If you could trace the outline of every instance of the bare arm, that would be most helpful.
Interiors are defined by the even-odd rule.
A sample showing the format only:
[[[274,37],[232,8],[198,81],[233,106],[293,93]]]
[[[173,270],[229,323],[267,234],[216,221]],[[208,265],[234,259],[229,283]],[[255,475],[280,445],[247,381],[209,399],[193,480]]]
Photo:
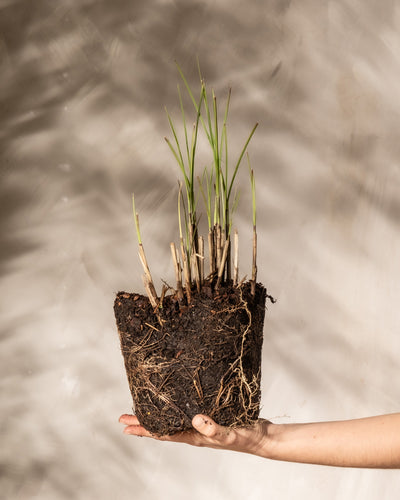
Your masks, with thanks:
[[[195,430],[162,437],[157,439],[164,441],[180,442],[192,445],[250,453],[265,458],[286,461],[347,467],[380,468],[400,468],[400,413],[392,414],[353,420],[299,424],[274,424],[266,420],[259,420],[254,426],[246,428],[229,429],[216,424],[211,418],[201,415],[194,416],[193,423]],[[120,422],[126,425],[124,433],[139,436],[154,437],[139,424],[136,415],[121,415]]]
[[[400,468],[400,413],[353,420],[304,424],[290,424],[274,426],[271,430],[272,439],[265,445],[266,457],[297,462],[312,463],[325,465],[349,467],[384,468]]]

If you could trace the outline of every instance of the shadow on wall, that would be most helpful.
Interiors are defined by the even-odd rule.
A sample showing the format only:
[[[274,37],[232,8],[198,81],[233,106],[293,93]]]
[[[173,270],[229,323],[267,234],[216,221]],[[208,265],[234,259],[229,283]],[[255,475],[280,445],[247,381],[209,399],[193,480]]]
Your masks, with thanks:
[[[329,76],[332,59],[308,55],[307,49],[299,50],[296,45],[300,38],[284,29],[289,2],[270,2],[266,11],[249,6],[245,20],[237,10],[209,3],[176,3],[119,1],[115,3],[86,1],[77,6],[71,5],[55,6],[43,1],[28,9],[24,3],[16,1],[1,9],[3,77],[0,85],[3,98],[0,117],[1,130],[0,143],[4,155],[2,169],[19,168],[32,176],[31,183],[18,188],[27,190],[25,200],[36,181],[31,165],[36,162],[40,171],[54,172],[54,164],[68,164],[74,152],[80,161],[79,170],[94,170],[99,160],[96,140],[115,142],[134,157],[135,151],[129,150],[128,140],[119,145],[121,130],[127,122],[139,123],[146,117],[164,134],[166,129],[162,108],[166,104],[175,107],[177,78],[173,60],[181,61],[192,83],[197,81],[194,56],[199,54],[204,74],[217,88],[233,78],[236,116],[245,118],[249,125],[256,119],[261,118],[260,144],[269,133],[296,134],[303,148],[312,148],[322,141],[335,151],[341,148],[345,139],[352,163],[373,161],[374,137],[363,133],[342,138],[335,136],[335,128],[329,120],[306,115],[303,103],[310,107],[310,96],[316,83],[312,73],[318,72],[322,81]],[[274,163],[264,176],[272,183],[283,179],[293,164],[288,165],[280,150],[278,158],[272,149],[263,162]],[[347,185],[355,184],[355,191],[341,196],[337,209],[342,209],[357,193],[363,195],[358,185],[365,169],[356,168],[356,175],[342,180]],[[135,179],[146,170],[145,159],[135,159],[135,169],[131,169],[130,179],[121,179],[121,184],[129,192]],[[104,138],[100,133],[88,143],[79,138],[87,134],[86,127],[99,128],[111,116],[114,123],[106,129]],[[320,154],[320,169],[327,163],[340,163],[341,158]],[[81,178],[78,189],[85,190],[92,185],[93,175]],[[296,72],[293,63],[301,63],[310,74],[310,79]],[[28,138],[35,139],[36,147],[24,150],[23,144]],[[314,131],[313,120],[315,124],[323,125],[323,138]],[[393,200],[389,212],[397,216],[399,208]],[[121,151],[116,147],[116,157],[109,160],[116,162],[121,161]],[[309,192],[317,192],[315,181],[309,184]],[[325,12],[320,7],[321,19],[326,23]],[[98,167],[107,171],[110,167],[106,164]],[[303,196],[303,200],[314,200],[313,196]],[[133,127],[131,137],[139,131]],[[73,117],[69,120],[64,116],[68,113]]]
[[[25,190],[13,206],[29,204],[30,192],[38,187],[34,166],[51,177],[57,165],[79,163],[79,183],[70,187],[78,192],[92,189],[94,179],[102,170],[111,175],[116,175],[115,163],[126,163],[129,155],[135,167],[118,174],[122,188],[129,192],[136,180],[142,183],[148,167],[159,162],[159,157],[146,151],[147,155],[130,146],[146,119],[160,132],[160,140],[167,130],[163,108],[165,104],[176,109],[176,88],[177,76],[173,61],[178,59],[193,84],[197,82],[195,55],[200,57],[203,73],[218,90],[224,91],[227,84],[234,83],[234,105],[235,123],[242,122],[251,126],[255,119],[261,119],[258,148],[269,134],[295,135],[300,149],[319,149],[319,169],[344,163],[357,165],[348,173],[346,166],[342,184],[355,187],[341,195],[335,208],[341,210],[355,198],[370,194],[364,187],[365,172],[374,171],[375,152],[386,147],[385,129],[370,133],[371,128],[350,123],[348,136],[338,135],[337,117],[323,118],[321,114],[331,111],[329,100],[324,101],[318,113],[319,98],[312,95],[330,76],[338,54],[344,58],[339,63],[347,72],[347,61],[340,48],[330,43],[339,27],[330,21],[327,9],[320,5],[305,22],[306,13],[291,7],[291,2],[269,1],[267,7],[249,6],[243,18],[240,10],[223,2],[167,2],[93,1],[87,0],[77,5],[67,2],[60,6],[40,0],[28,8],[24,2],[13,1],[1,8],[0,22],[2,65],[0,127],[0,149],[3,153],[2,170],[4,179],[10,170],[24,170],[30,181],[14,189]],[[274,164],[262,175],[259,182],[279,183],[292,169],[292,161],[272,149],[263,160]],[[303,30],[317,23],[315,53],[311,55]],[[399,203],[392,198],[387,206],[383,202],[379,208],[395,219],[399,214]],[[389,2],[375,25],[376,32],[384,28],[390,17]],[[160,192],[169,188],[167,172],[156,177]],[[351,104],[352,91],[345,90],[353,81],[346,75],[340,87]],[[307,190],[315,194],[322,177],[313,176]],[[356,93],[364,90],[359,82],[353,93],[359,104],[355,111],[367,102]],[[383,48],[372,50],[365,61],[375,63]],[[110,142],[108,163],[98,142]],[[357,25],[367,47],[375,40]],[[318,199],[303,192],[301,202],[318,203]],[[97,189],[106,197],[109,178]],[[367,11],[370,17],[377,16],[372,4]],[[354,21],[351,7],[343,12]],[[154,187],[155,181],[150,175],[148,182]],[[290,31],[293,22],[299,32]],[[241,127],[232,130],[234,138]],[[289,192],[287,197],[300,196]],[[390,150],[397,146],[391,141]]]

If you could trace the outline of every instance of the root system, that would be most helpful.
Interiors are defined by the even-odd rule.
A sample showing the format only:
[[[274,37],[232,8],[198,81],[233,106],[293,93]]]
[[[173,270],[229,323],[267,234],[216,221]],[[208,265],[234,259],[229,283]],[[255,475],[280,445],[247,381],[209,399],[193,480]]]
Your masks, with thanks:
[[[244,426],[252,424],[258,417],[260,405],[261,358],[266,291],[262,284],[257,284],[254,295],[249,282],[236,287],[225,283],[215,291],[210,283],[205,283],[199,293],[194,287],[191,291],[191,301],[189,305],[181,293],[165,296],[156,313],[148,298],[142,295],[123,292],[117,294],[114,307],[124,361],[134,405],[134,410],[141,424],[154,435],[166,435],[190,429],[193,416],[198,413],[205,413],[224,426]]]

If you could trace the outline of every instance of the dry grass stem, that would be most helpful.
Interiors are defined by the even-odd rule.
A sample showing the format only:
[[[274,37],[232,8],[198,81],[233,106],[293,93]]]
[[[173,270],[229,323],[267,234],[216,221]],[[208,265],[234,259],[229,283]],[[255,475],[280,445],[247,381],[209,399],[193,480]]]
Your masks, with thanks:
[[[191,254],[191,259],[192,275],[194,278],[198,292],[200,292],[200,282],[199,269],[199,265],[197,256],[196,252]]]
[[[149,298],[149,300],[151,295],[151,302],[153,305],[153,302],[157,302],[157,295],[153,282],[147,261],[144,249],[143,244],[139,243],[139,256],[142,266],[144,270],[147,284]]]
[[[204,240],[203,236],[200,236],[198,240],[198,245],[199,259],[200,281],[201,285],[203,285],[204,279]]]
[[[234,275],[233,279],[234,285],[237,285],[239,277],[238,252],[239,254],[239,242],[238,233],[237,229],[235,229],[234,234]]]
[[[181,250],[181,254],[185,279],[185,289],[188,303],[192,302],[191,301],[191,281],[190,270],[189,265],[184,246],[183,239],[181,238],[180,244]]]
[[[216,269],[219,271],[221,264],[222,251],[221,250],[221,228],[219,224],[217,224],[216,229],[216,249],[217,253],[216,258]]]
[[[218,277],[216,287],[217,288],[219,287],[224,273],[226,260],[228,255],[229,244],[229,240],[226,240],[223,251],[221,260],[221,264],[218,273]]]
[[[226,262],[226,279],[229,283],[230,282],[232,278],[231,265],[231,241],[229,235],[228,237],[228,248]]]
[[[169,289],[170,287],[168,285],[164,284],[162,288],[162,289],[158,306],[160,308],[162,308],[164,298],[166,293]]]
[[[172,242],[170,245],[172,258],[173,260],[175,272],[176,284],[177,288],[177,292],[179,300],[183,299],[182,278],[182,273],[177,250],[175,244]]]
[[[156,295],[155,297],[150,283],[148,280],[147,275],[142,275],[142,278],[144,286],[150,302],[153,308],[155,309],[158,307],[158,303]]]
[[[215,271],[214,250],[214,235],[212,230],[210,228],[208,235],[209,265],[210,275],[212,275]]]
[[[190,253],[190,259],[191,275],[196,283],[197,289],[200,293],[200,281],[199,264],[197,256],[197,243],[194,230],[195,229],[194,224],[189,224],[189,235],[190,247],[189,245]]]

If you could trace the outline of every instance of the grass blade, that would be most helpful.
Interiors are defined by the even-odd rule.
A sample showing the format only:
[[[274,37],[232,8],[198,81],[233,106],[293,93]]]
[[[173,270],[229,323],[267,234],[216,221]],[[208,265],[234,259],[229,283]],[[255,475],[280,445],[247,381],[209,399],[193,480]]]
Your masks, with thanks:
[[[245,153],[249,143],[251,139],[254,134],[257,127],[258,127],[258,123],[256,123],[251,132],[241,152],[238,160],[236,164],[230,184],[228,191],[228,200],[229,200],[231,193],[234,181],[236,177],[237,172],[242,159]]]

